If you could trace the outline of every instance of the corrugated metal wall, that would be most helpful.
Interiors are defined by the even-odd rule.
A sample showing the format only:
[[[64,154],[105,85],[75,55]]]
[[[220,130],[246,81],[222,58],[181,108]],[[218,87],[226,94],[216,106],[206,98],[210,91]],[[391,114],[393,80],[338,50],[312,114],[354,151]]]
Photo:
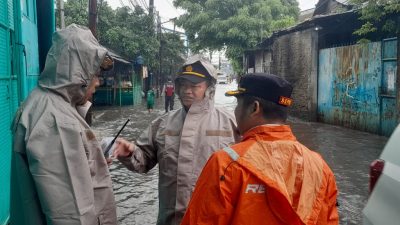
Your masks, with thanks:
[[[20,94],[23,100],[28,96],[31,90],[37,86],[37,84],[39,73],[39,59],[38,42],[37,19],[36,4],[36,0],[29,0],[27,1],[17,1],[21,3],[17,7],[17,20],[19,29],[18,30],[18,39],[21,44],[19,50],[23,57],[21,62],[20,60],[20,72],[22,76],[23,74],[20,84]]]
[[[10,194],[10,178],[11,146],[12,135],[10,129],[11,122],[20,102],[24,100],[32,89],[37,86],[37,82],[39,74],[38,43],[38,39],[36,11],[36,0],[26,0],[22,1],[16,0],[0,0],[0,111],[2,115],[0,118],[0,128],[1,132],[0,145],[0,182],[1,186],[0,197],[0,224],[6,224],[9,216]]]
[[[1,132],[0,145],[0,182],[1,186],[0,197],[0,224],[4,224],[8,221],[9,211],[10,175],[11,145],[11,134],[10,129],[11,119],[15,104],[19,101],[15,97],[13,91],[16,84],[16,80],[13,80],[11,65],[11,40],[10,40],[14,25],[13,20],[13,4],[12,0],[0,0],[0,111],[2,115],[0,118],[0,128]]]
[[[395,128],[397,124],[397,117],[398,113],[396,107],[396,90],[397,56],[397,42],[395,38],[391,39],[383,40],[382,45],[383,45],[382,54],[382,89],[380,93],[381,105],[381,134],[388,136],[392,133]]]
[[[397,114],[395,105],[396,95],[395,97],[396,64],[395,51],[397,43],[395,39],[392,39],[381,42],[377,42],[361,45],[356,45],[333,48],[323,49],[319,51],[318,82],[318,119],[322,122],[344,126],[360,130],[386,135],[391,134],[396,124],[396,116]]]

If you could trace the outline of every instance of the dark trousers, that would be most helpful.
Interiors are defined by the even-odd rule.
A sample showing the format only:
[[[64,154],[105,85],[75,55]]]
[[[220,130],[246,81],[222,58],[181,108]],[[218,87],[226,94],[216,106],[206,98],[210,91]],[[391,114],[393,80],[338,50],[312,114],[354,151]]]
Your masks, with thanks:
[[[174,97],[173,95],[171,96],[165,96],[165,111],[168,112],[169,110],[173,110],[174,102]]]

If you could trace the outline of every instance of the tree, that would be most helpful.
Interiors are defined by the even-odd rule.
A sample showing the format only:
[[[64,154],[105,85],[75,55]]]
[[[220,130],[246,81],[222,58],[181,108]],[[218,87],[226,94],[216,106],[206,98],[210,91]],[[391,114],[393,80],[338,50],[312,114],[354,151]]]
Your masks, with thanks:
[[[112,12],[115,14],[108,13],[107,7],[104,14],[102,8],[99,11],[100,14],[99,19],[99,39],[101,43],[126,57],[131,58],[131,59],[139,55],[142,55],[146,61],[145,63],[151,67],[154,67],[156,62],[156,57],[159,47],[159,42],[156,37],[153,30],[148,28],[151,27],[152,21],[149,15],[147,15],[141,7],[135,7],[133,11],[128,7],[121,7]]]
[[[241,57],[245,49],[254,47],[274,31],[294,24],[297,19],[299,12],[298,4],[296,0],[175,0],[174,5],[187,11],[177,19],[177,25],[183,27],[187,33],[191,49],[196,52],[205,49],[212,51],[221,49],[226,47],[226,53],[228,57],[233,63],[237,71],[241,66]]]
[[[98,8],[97,38],[101,44],[115,52],[131,60],[135,59],[139,54],[145,59],[145,63],[151,70],[158,71],[159,61],[157,55],[160,47],[160,43],[154,29],[154,23],[152,17],[145,12],[142,8],[138,6],[134,8],[124,7],[113,10],[105,0],[99,0]],[[163,71],[176,71],[178,66],[184,61],[182,52],[186,51],[182,40],[176,34],[163,34],[165,43],[162,48],[163,54]],[[88,0],[69,0],[64,3],[65,21],[66,26],[72,23],[88,26]],[[58,16],[56,16],[58,26],[59,25]]]
[[[361,28],[356,31],[355,30],[355,34],[362,36],[372,32],[378,31],[378,26],[383,22],[382,30],[388,32],[393,32],[400,33],[400,17],[397,15],[397,18],[393,17],[390,17],[390,15],[394,15],[400,13],[400,0],[351,0],[352,3],[356,5],[359,9],[360,15],[360,19],[364,21],[364,23]]]
[[[177,71],[177,70],[184,62],[184,55],[186,54],[186,50],[183,41],[177,33],[163,33],[161,37],[161,52],[162,74],[166,74],[170,76],[174,75]]]
[[[383,26],[382,30],[388,32],[396,33],[397,35],[397,88],[396,86],[397,92],[397,103],[396,101],[397,108],[397,112],[400,112],[400,14],[400,0],[352,0],[353,3],[359,7],[360,11],[360,19],[366,22],[354,33],[361,36],[365,35],[369,33],[378,31],[378,24],[383,22]],[[397,113],[397,121],[400,122],[400,114]]]
[[[66,26],[71,24],[73,23],[88,26],[88,0],[77,1],[75,0],[68,0],[64,5],[65,24]],[[56,18],[59,19],[58,15]]]

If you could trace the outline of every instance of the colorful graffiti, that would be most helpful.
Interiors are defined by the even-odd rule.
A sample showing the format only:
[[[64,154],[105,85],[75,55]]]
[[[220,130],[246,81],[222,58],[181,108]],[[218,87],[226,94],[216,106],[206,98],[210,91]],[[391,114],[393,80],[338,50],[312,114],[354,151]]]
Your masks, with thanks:
[[[392,132],[394,124],[396,126],[396,110],[395,106],[387,97],[395,100],[396,61],[389,61],[386,59],[393,59],[393,46],[396,46],[396,40],[390,42],[377,42],[361,45],[355,45],[324,49],[320,50],[319,54],[318,83],[318,117],[319,121],[339,125],[370,132],[387,135]],[[390,54],[386,54],[385,51],[390,49]],[[389,43],[391,47],[387,47],[387,43]]]

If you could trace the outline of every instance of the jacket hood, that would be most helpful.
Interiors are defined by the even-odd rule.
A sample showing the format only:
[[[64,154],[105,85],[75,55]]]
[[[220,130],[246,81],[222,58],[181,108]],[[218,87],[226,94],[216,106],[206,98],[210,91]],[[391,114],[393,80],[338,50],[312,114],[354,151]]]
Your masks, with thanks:
[[[66,28],[58,31],[53,34],[52,41],[52,45],[48,53],[46,60],[45,67],[39,79],[39,86],[57,93],[61,95],[66,101],[71,103],[71,105],[75,105],[84,98],[87,88],[93,76],[100,71],[100,66],[104,59],[107,53],[107,49],[100,45],[89,29],[85,27],[73,24]]]

